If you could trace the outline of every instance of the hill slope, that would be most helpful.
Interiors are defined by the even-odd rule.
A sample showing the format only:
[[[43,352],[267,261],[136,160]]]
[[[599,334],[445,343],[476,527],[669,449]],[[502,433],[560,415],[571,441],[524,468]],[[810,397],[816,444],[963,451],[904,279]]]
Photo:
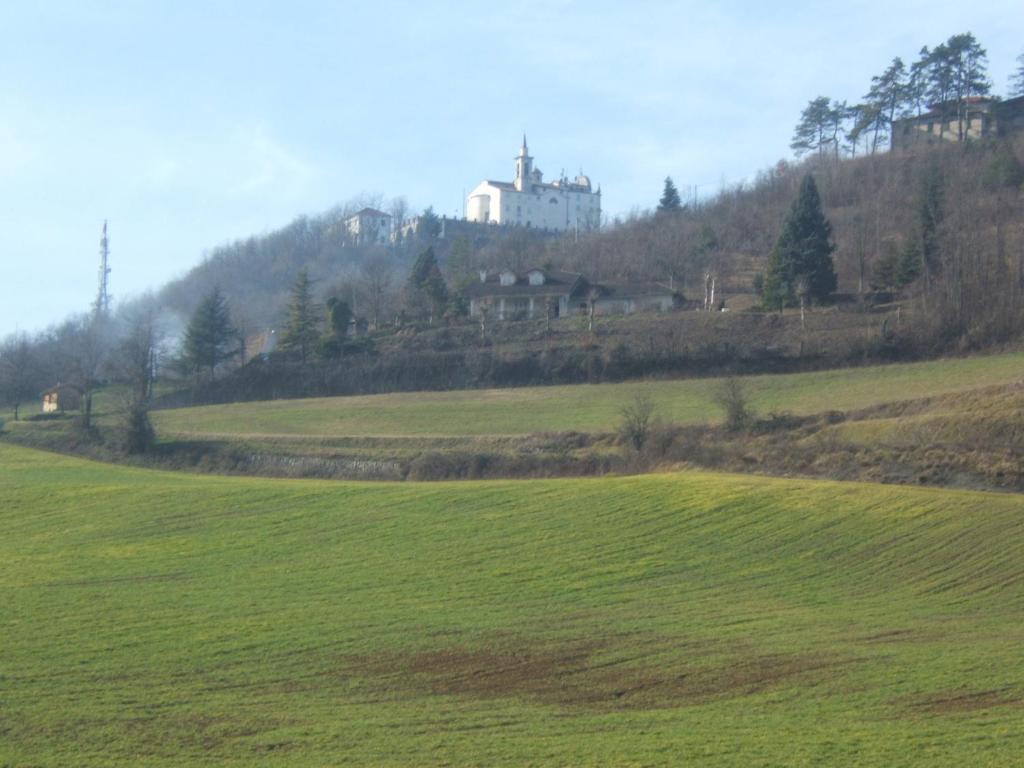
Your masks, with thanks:
[[[452,765],[681,764],[689,757],[708,765],[1009,765],[1024,752],[1024,668],[1019,651],[1024,635],[1024,502],[1016,496],[700,474],[556,482],[371,485],[201,477],[126,469],[0,446],[0,660],[0,763],[39,765]]]
[[[700,423],[719,419],[720,409],[713,401],[718,378],[428,393],[397,393],[388,395],[273,401],[197,407],[154,412],[154,422],[161,433],[194,437],[217,435],[363,436],[370,435],[486,435],[557,431],[612,431],[617,427],[621,409],[636,392],[649,392],[663,418],[682,423]],[[784,375],[743,376],[753,407],[762,412],[788,410],[805,414],[834,409],[850,409],[1009,382],[1024,376],[1024,353],[1007,354]]]

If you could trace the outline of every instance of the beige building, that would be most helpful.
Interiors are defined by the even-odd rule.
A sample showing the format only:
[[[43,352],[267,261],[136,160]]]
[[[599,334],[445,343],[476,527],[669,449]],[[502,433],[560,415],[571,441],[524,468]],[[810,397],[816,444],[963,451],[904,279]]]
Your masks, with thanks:
[[[892,149],[905,149],[921,143],[932,143],[942,141],[959,142],[961,129],[965,139],[977,139],[1024,131],[1024,97],[1003,100],[987,97],[973,97],[967,99],[962,114],[958,114],[957,104],[953,102],[931,105],[928,111],[920,115],[893,121],[891,143]]]
[[[364,208],[357,213],[345,220],[345,228],[354,243],[358,245],[387,244],[390,240],[392,219],[391,215],[372,208]]]
[[[572,181],[564,175],[553,182],[545,182],[541,170],[534,166],[524,135],[519,153],[515,158],[514,179],[510,182],[487,180],[477,185],[468,196],[466,218],[473,222],[502,225],[515,225],[555,231],[588,231],[599,228],[601,213],[601,189],[594,190],[589,178],[581,172]]]
[[[69,410],[80,410],[82,397],[80,390],[76,387],[64,384],[58,384],[42,393],[42,413],[48,413],[63,412]]]

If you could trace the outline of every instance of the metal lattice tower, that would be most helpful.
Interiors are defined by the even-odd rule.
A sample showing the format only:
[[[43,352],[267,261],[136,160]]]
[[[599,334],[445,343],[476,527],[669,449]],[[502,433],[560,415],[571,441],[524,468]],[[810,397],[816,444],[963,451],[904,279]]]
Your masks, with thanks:
[[[107,230],[107,221],[104,220],[100,245],[100,259],[98,292],[93,309],[95,317],[105,317],[109,314],[110,302],[110,296],[108,290],[108,281],[111,270],[109,266],[109,242]]]

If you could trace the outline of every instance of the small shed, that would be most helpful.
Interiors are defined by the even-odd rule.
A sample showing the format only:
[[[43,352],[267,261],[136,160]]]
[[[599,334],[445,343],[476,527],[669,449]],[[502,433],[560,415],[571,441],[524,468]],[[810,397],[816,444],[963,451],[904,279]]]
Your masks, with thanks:
[[[63,412],[69,410],[80,410],[82,397],[79,389],[75,386],[59,383],[41,394],[42,400],[42,409],[43,413]]]

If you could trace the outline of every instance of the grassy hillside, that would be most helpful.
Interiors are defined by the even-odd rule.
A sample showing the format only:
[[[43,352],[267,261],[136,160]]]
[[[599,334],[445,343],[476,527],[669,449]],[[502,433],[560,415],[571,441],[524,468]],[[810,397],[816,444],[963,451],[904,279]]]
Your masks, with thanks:
[[[692,380],[403,394],[245,403],[155,412],[154,422],[160,433],[182,435],[282,435],[339,436],[397,435],[401,436],[516,434],[549,431],[605,431],[615,429],[621,408],[638,390],[650,393],[662,417],[682,423],[699,423],[718,419],[720,410],[713,402],[719,379]],[[849,409],[1014,381],[1024,376],[1024,353],[1008,354],[797,374],[744,377],[753,407],[761,412],[788,410],[797,413],[816,413],[831,409]]]
[[[680,765],[840,765],[1005,766],[1024,755],[1024,501],[1016,496],[693,473],[598,480],[374,485],[190,476],[113,467],[0,445],[0,765]]]

